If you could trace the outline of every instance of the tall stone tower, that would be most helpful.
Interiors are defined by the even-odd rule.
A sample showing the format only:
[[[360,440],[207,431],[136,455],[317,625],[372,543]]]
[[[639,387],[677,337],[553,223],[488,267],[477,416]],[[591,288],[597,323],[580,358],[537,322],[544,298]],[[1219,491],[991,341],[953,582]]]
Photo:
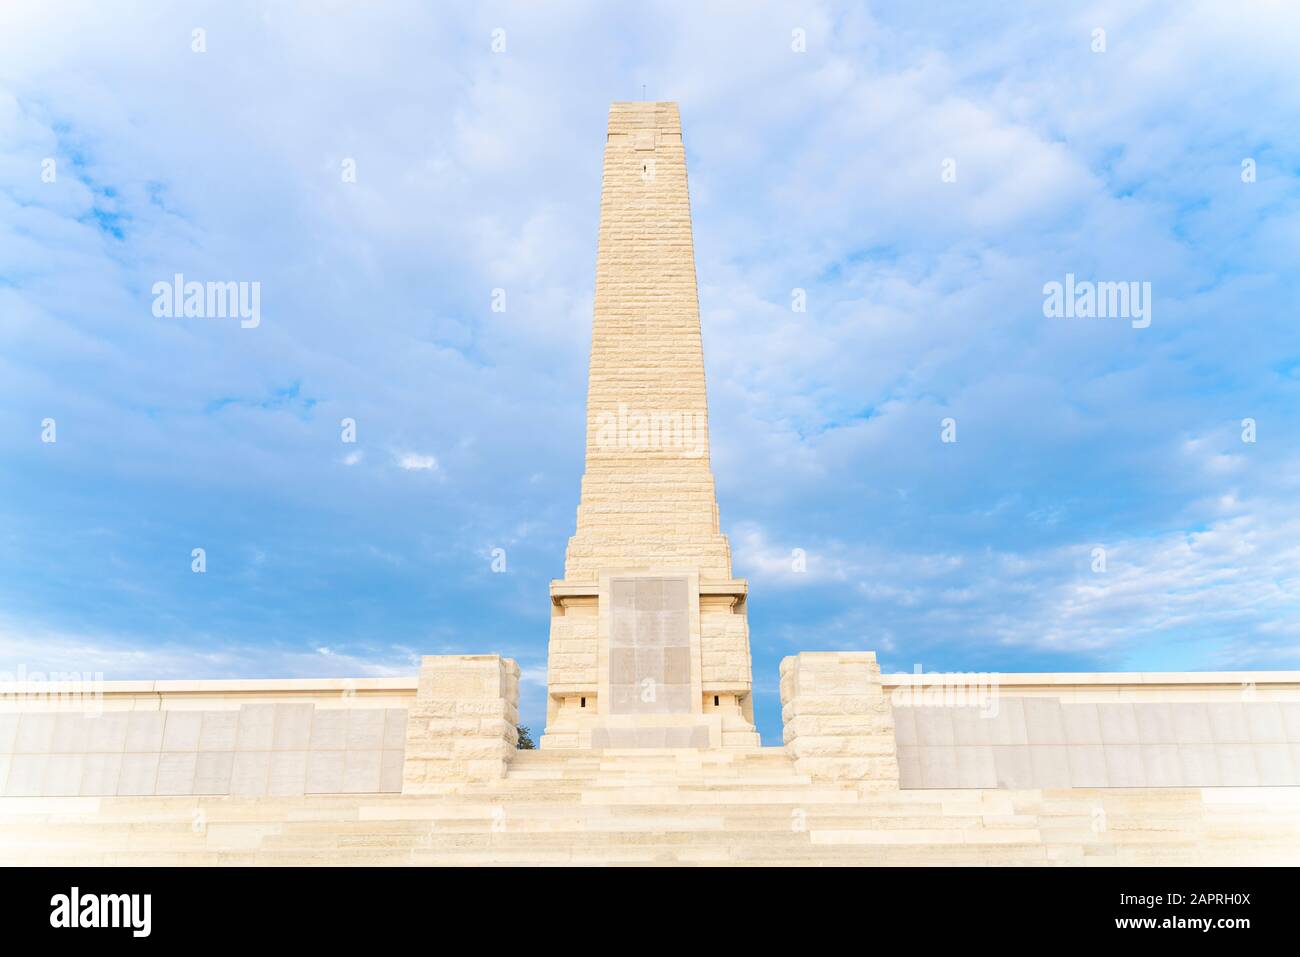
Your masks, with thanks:
[[[677,104],[630,101],[611,105],[605,149],[588,397],[586,459],[576,531],[567,548],[564,579],[551,582],[552,613],[548,667],[548,718],[542,748],[756,746],[746,608],[747,582],[732,577],[729,543],[720,530],[710,459],[706,392],[686,167]]]

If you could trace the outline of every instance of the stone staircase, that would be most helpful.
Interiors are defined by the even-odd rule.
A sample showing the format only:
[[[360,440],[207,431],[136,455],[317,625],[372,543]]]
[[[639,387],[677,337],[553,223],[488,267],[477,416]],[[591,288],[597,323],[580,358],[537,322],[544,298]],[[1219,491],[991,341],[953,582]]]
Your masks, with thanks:
[[[796,770],[784,749],[674,750],[518,752],[502,780],[424,795],[310,795],[303,797],[0,798],[0,864],[249,864],[467,865],[478,864],[693,864],[720,865],[1300,863],[1300,788],[1040,790],[868,790],[814,783]]]

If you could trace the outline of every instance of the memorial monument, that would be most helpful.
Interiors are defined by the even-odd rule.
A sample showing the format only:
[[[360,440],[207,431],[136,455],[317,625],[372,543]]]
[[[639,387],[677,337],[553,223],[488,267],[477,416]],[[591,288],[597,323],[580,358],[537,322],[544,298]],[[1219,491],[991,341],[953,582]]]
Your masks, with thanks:
[[[721,531],[710,462],[706,391],[687,176],[681,126],[676,103],[630,102],[611,106],[605,146],[587,410],[586,460],[576,530],[567,548],[564,578],[551,584],[552,612],[548,660],[548,715],[541,748],[662,747],[753,747],[759,743],[753,726],[745,580],[733,578],[729,542]]]
[[[484,636],[483,653],[424,656],[417,675],[373,678],[94,682],[71,690],[43,680],[0,681],[0,864],[501,864],[684,863],[741,864],[1294,864],[1300,860],[1300,672],[882,674],[873,652],[860,647],[792,653],[779,664],[782,746],[761,747],[754,727],[746,581],[735,578],[715,496],[686,168],[675,103],[613,103],[606,137],[588,397],[585,473],[562,579],[552,581],[546,727],[539,750],[518,750],[521,667],[491,650],[508,636]]]

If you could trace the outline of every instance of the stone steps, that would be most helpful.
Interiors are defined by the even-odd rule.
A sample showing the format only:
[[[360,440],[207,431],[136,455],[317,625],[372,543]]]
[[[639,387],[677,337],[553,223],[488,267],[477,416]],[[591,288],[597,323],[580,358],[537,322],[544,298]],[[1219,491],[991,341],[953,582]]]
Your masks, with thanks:
[[[642,771],[597,771],[550,769],[532,769],[510,774],[505,778],[507,785],[517,782],[526,787],[543,786],[548,782],[559,784],[580,784],[594,786],[619,786],[626,783],[661,783],[666,775]],[[760,770],[752,772],[735,771],[731,773],[683,774],[673,769],[665,769],[671,772],[671,778],[687,783],[705,785],[742,781],[748,785],[759,786],[766,784],[805,785],[812,784],[809,776],[789,772]]]
[[[500,780],[423,795],[316,795],[285,797],[0,798],[0,864],[189,865],[249,864],[446,865],[823,865],[1300,863],[1300,788],[1248,789],[1000,791],[889,791],[810,783],[780,748],[736,752],[520,752]]]

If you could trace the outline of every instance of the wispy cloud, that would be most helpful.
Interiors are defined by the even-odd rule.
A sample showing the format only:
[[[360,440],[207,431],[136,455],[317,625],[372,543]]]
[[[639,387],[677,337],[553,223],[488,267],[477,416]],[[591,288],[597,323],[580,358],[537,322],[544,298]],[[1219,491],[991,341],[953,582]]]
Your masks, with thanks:
[[[424,471],[437,471],[438,463],[434,456],[407,452],[399,454],[397,458],[399,467],[405,470]]]

